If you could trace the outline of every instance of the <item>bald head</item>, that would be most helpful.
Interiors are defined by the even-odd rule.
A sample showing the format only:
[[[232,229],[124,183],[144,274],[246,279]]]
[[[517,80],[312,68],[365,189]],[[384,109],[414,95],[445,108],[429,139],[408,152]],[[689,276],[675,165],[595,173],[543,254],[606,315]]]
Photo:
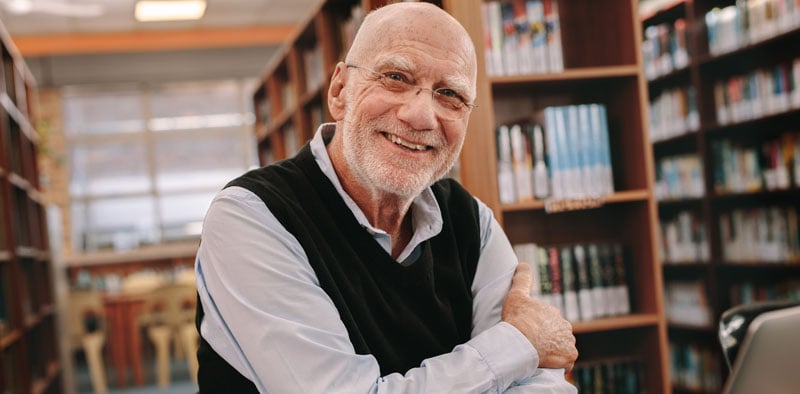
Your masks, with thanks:
[[[457,20],[440,8],[432,4],[423,2],[403,2],[388,5],[369,13],[365,18],[346,57],[346,62],[350,64],[364,64],[369,59],[373,59],[382,50],[400,41],[415,42],[433,49],[451,53],[460,59],[467,75],[475,75],[477,71],[474,47],[467,32]]]

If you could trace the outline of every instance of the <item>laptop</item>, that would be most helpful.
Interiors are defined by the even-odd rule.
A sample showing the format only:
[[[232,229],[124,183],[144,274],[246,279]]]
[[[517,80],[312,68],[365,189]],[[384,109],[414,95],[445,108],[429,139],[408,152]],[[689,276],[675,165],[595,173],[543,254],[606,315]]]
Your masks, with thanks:
[[[748,394],[752,393],[775,394],[800,394],[800,305],[762,313],[751,322],[734,362],[723,392],[727,394]]]

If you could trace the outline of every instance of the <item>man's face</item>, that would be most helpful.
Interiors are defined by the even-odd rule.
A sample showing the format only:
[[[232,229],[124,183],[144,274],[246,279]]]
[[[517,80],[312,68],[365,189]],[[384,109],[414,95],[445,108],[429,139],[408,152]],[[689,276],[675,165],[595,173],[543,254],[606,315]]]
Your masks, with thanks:
[[[410,84],[430,89],[451,88],[461,94],[466,102],[471,103],[474,96],[474,81],[467,57],[460,45],[452,44],[456,39],[441,36],[431,38],[432,32],[424,32],[418,28],[405,39],[386,40],[383,47],[356,68],[349,68],[345,113],[342,124],[344,157],[350,170],[360,184],[396,195],[408,197],[414,196],[435,181],[445,175],[455,163],[464,141],[468,119],[468,113],[461,119],[448,119],[435,101],[430,91],[424,89],[401,100],[383,84],[373,71],[386,76],[406,79]],[[428,34],[424,40],[417,40],[415,36]]]

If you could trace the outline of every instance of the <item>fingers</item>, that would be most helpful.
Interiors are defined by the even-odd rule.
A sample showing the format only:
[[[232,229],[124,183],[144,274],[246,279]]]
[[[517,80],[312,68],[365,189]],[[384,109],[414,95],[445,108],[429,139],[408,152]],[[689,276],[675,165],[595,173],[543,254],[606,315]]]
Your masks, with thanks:
[[[511,287],[509,293],[515,292],[519,292],[525,295],[529,295],[531,291],[532,283],[532,273],[530,265],[524,262],[521,262],[517,265],[515,273],[512,279]]]

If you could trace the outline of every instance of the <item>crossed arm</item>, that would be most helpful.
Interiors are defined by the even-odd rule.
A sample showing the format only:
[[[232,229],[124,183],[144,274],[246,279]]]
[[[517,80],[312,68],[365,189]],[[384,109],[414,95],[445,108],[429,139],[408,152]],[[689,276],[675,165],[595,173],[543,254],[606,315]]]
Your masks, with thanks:
[[[481,219],[485,229],[482,255],[473,285],[473,338],[448,353],[430,358],[405,373],[381,376],[377,362],[372,356],[356,354],[334,305],[319,285],[299,243],[281,226],[259,198],[241,188],[228,188],[217,197],[207,215],[196,267],[198,291],[206,314],[200,333],[222,357],[253,382],[261,392],[502,392],[577,392],[563,377],[563,370],[546,368],[570,367],[576,356],[570,326],[553,310],[527,296],[524,268],[515,277],[516,259],[508,242],[490,213]],[[517,279],[509,293],[512,276]]]

